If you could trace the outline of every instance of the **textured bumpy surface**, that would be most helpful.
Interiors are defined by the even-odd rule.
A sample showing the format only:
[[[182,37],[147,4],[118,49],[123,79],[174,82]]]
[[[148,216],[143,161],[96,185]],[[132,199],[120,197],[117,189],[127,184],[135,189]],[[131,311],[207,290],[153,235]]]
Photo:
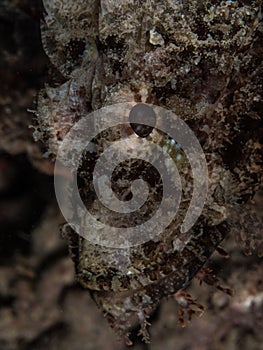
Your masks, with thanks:
[[[111,324],[118,334],[125,336],[137,316],[147,341],[146,318],[156,307],[163,297],[172,295],[189,283],[228,233],[234,233],[248,252],[255,246],[259,246],[259,254],[263,253],[262,238],[256,222],[244,203],[254,194],[261,179],[262,168],[260,136],[262,132],[262,121],[259,114],[262,88],[261,81],[262,67],[261,63],[262,45],[261,1],[191,1],[87,0],[44,0],[45,13],[42,29],[43,46],[53,66],[50,81],[40,94],[38,102],[38,127],[35,132],[34,137],[45,142],[48,155],[55,158],[59,145],[73,124],[88,112],[117,102],[144,102],[164,107],[173,111],[189,125],[199,140],[206,155],[209,173],[209,185],[207,201],[201,217],[190,233],[188,243],[180,247],[179,241],[183,240],[172,224],[159,239],[126,251],[95,246],[72,232],[68,232],[69,240],[78,280],[89,289],[96,303],[102,308]],[[90,188],[85,187],[90,176],[90,163],[95,161],[84,154],[80,178],[80,192],[92,211],[96,209],[96,200],[91,202]],[[187,166],[184,162],[178,165],[183,175],[183,185],[188,184],[190,176]],[[191,188],[185,190],[185,210],[188,206],[191,192]],[[130,167],[130,171],[140,171],[140,165]],[[170,140],[163,141],[169,146]]]

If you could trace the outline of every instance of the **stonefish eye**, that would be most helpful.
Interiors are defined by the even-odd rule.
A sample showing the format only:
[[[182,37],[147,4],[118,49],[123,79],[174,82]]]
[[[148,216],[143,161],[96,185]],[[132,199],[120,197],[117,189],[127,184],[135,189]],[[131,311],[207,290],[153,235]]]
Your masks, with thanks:
[[[156,115],[152,107],[149,107],[151,106],[140,103],[139,103],[132,108],[129,115],[129,120],[131,127],[136,134],[140,137],[145,138],[150,135],[156,123]]]

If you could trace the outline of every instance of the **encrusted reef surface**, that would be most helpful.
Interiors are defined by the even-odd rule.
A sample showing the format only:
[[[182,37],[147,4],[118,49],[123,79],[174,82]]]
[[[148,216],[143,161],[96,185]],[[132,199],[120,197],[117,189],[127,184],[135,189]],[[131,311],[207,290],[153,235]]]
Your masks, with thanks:
[[[43,143],[45,156],[54,161],[60,145],[68,131],[80,118],[97,109],[119,102],[141,102],[163,107],[174,112],[191,128],[202,146],[208,165],[208,196],[202,215],[190,232],[187,243],[181,247],[178,243],[183,241],[175,222],[157,239],[127,250],[106,248],[92,244],[65,227],[78,281],[89,290],[97,305],[102,309],[114,330],[128,341],[130,327],[140,323],[142,337],[148,342],[147,319],[156,309],[163,298],[171,297],[187,310],[189,316],[202,313],[203,307],[182,291],[195,276],[230,294],[230,289],[221,286],[216,277],[202,267],[226,236],[229,240],[229,251],[233,253],[233,265],[236,260],[233,238],[248,255],[256,250],[259,256],[263,255],[262,236],[262,218],[253,205],[252,199],[259,188],[262,177],[262,1],[203,1],[73,0],[43,0],[43,17],[41,21],[42,44],[49,61],[49,72],[45,86],[38,95],[34,139]],[[262,301],[262,281],[259,276],[263,268],[253,266],[261,261],[256,257],[248,267],[256,271],[251,277],[244,277],[244,290],[239,300],[232,302],[225,296],[216,295],[210,302],[231,329],[234,325],[243,326],[255,333],[263,330],[260,324]],[[91,173],[84,167],[90,164],[88,155],[84,153],[80,177],[80,192],[85,203],[94,211],[102,210],[91,198],[91,187],[85,188]],[[23,137],[26,152],[30,153],[33,163],[42,171],[51,172],[46,160],[39,161],[40,146],[33,146],[27,132]],[[19,139],[18,128],[19,122],[9,124],[6,115],[1,124],[4,152],[14,153],[5,132],[7,124],[13,130],[12,137]],[[215,349],[212,341],[214,329],[208,324],[199,326],[195,323],[196,334],[202,331],[206,339],[199,339],[199,347]],[[240,276],[231,266],[231,257],[228,263],[220,262],[226,271],[223,278],[230,272],[230,285],[241,287]],[[192,181],[187,163],[178,164],[184,186]],[[178,220],[188,207],[192,189],[190,185],[184,192],[185,197]],[[51,325],[59,321],[58,311],[55,307],[55,314],[46,322]],[[63,268],[68,271],[63,286],[72,283],[69,265]],[[36,257],[33,255],[32,269],[39,269]],[[194,348],[190,341],[182,342],[182,347]],[[4,7],[16,12],[16,3]],[[169,330],[174,317],[165,319]],[[227,337],[227,329],[223,329],[218,337]],[[168,147],[172,141],[163,139],[161,143]],[[141,169],[134,167],[127,168],[132,173]],[[28,4],[21,1],[21,8],[29,8]],[[207,303],[207,298],[200,295],[198,299]],[[184,314],[181,310],[180,321],[184,322]],[[162,336],[161,325],[156,334]],[[37,332],[28,336],[31,341]],[[25,82],[32,78],[26,74]],[[216,327],[221,323],[214,319]],[[49,308],[53,301],[44,305]],[[8,64],[13,65],[9,55]],[[10,92],[9,99],[15,100]],[[37,162],[33,157],[37,152]]]

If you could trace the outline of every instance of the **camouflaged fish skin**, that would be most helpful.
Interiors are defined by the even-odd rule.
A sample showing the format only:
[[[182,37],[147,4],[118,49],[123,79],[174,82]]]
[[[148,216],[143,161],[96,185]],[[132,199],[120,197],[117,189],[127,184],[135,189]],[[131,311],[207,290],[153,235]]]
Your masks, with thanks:
[[[43,46],[52,66],[50,81],[40,93],[38,101],[38,127],[35,132],[34,137],[45,142],[48,155],[55,158],[59,145],[70,128],[83,115],[104,106],[121,102],[142,102],[157,105],[173,111],[189,125],[200,142],[205,153],[209,172],[209,186],[206,204],[201,217],[191,231],[188,243],[181,249],[176,243],[179,233],[171,227],[156,241],[152,241],[125,251],[95,246],[65,227],[79,282],[89,290],[95,301],[105,314],[115,331],[124,337],[136,318],[141,323],[145,339],[149,340],[145,328],[147,316],[156,308],[163,297],[170,296],[187,286],[228,233],[236,234],[240,242],[248,251],[257,244],[262,255],[262,237],[257,230],[253,215],[248,212],[246,203],[258,188],[262,175],[262,146],[259,139],[262,134],[262,117],[260,113],[262,61],[262,38],[261,1],[174,1],[104,0],[100,1],[68,0],[44,0],[45,11],[42,32]],[[181,216],[188,206],[192,188],[185,192],[186,200]],[[80,188],[84,201],[89,199],[89,189]],[[187,184],[190,177],[182,165],[183,182]]]

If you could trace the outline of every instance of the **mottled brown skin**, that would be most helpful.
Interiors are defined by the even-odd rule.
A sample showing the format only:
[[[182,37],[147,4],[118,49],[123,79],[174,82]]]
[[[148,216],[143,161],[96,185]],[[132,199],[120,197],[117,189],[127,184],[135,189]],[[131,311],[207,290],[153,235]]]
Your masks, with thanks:
[[[90,291],[95,301],[102,309],[118,334],[125,335],[136,314],[144,330],[146,316],[159,304],[160,300],[186,287],[228,233],[235,230],[235,225],[246,210],[245,203],[254,194],[261,180],[262,168],[260,137],[262,126],[260,113],[262,58],[262,27],[259,14],[262,1],[201,1],[111,1],[63,1],[55,3],[51,0],[45,3],[47,14],[42,29],[44,47],[56,71],[53,75],[54,85],[47,85],[39,96],[38,111],[39,127],[34,136],[44,141],[51,156],[55,157],[59,143],[72,125],[84,114],[100,107],[120,102],[142,102],[151,103],[172,110],[188,123],[201,143],[207,159],[209,174],[209,185],[207,201],[201,217],[190,233],[190,240],[182,248],[174,246],[177,238],[181,238],[175,222],[166,230],[157,242],[150,242],[126,252],[95,246],[72,232],[68,234],[70,246],[79,282]],[[184,184],[188,184],[190,176],[183,164],[179,166],[182,172]],[[186,203],[178,220],[183,216],[191,196],[191,188],[185,190]],[[81,188],[84,200],[88,200],[89,189]],[[246,232],[241,239],[248,244],[250,232]],[[262,244],[262,237],[256,237],[258,244]],[[253,232],[253,222],[250,228]]]
[[[171,296],[180,290],[186,287],[225,237],[229,231],[228,225],[224,223],[215,228],[202,228],[197,224],[192,234],[192,238],[186,246],[181,252],[175,252],[169,255],[162,252],[166,257],[164,265],[159,267],[159,271],[155,271],[155,277],[152,273],[150,277],[146,275],[150,283],[134,290],[131,276],[122,276],[118,279],[122,285],[121,291],[113,290],[108,286],[105,289],[105,284],[111,284],[112,280],[118,273],[114,274],[110,270],[104,279],[98,278],[96,287],[91,289],[91,294],[96,302],[103,310],[111,325],[120,336],[124,336],[128,333],[129,327],[132,324],[134,315],[138,315],[138,319],[143,329],[143,324],[146,320],[147,316],[158,306],[161,300],[165,297]],[[89,288],[90,281],[85,274],[85,270],[81,267],[80,260],[82,246],[84,239],[73,233],[70,237],[70,248],[73,260],[75,264],[77,280],[85,287]],[[152,243],[147,243],[141,248],[146,250]],[[143,335],[147,341],[148,334],[145,329]],[[174,271],[168,272],[171,265]],[[136,264],[136,257],[134,257],[133,263]],[[202,235],[199,231],[203,231]]]

